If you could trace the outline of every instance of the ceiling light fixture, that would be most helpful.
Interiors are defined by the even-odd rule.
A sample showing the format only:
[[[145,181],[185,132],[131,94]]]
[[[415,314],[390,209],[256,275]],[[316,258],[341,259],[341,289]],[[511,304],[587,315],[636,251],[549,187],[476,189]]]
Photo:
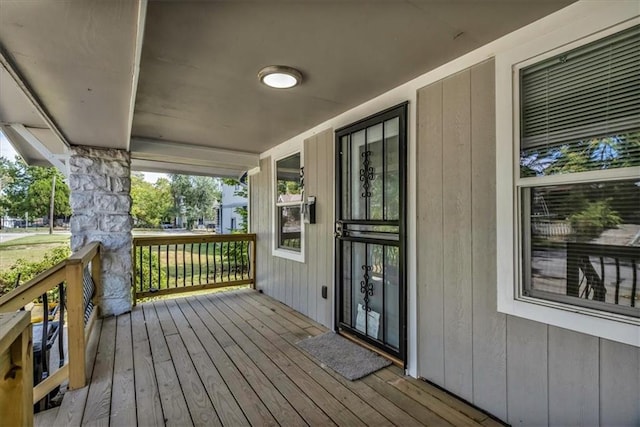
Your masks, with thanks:
[[[259,71],[258,76],[260,82],[272,88],[283,89],[291,88],[298,85],[302,82],[302,74],[297,70],[291,67],[279,65],[272,65],[266,67]]]

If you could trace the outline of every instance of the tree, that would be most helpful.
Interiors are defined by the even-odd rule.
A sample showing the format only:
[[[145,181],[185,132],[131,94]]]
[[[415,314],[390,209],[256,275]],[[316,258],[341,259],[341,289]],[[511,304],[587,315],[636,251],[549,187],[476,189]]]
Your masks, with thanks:
[[[598,236],[606,229],[616,227],[622,223],[638,223],[640,219],[640,210],[632,206],[638,195],[638,187],[634,181],[606,181],[573,185],[570,191],[562,190],[555,190],[555,195],[549,194],[546,203],[551,207],[552,203],[554,213],[571,224],[576,238],[580,240],[589,240]],[[573,173],[636,166],[640,165],[640,132],[635,132],[599,138],[591,138],[564,144],[541,147],[524,151],[521,156],[521,173],[523,177],[540,176]]]
[[[44,217],[49,215],[53,176],[57,178],[56,189],[54,203],[54,216],[69,216],[71,212],[69,201],[70,190],[66,184],[64,175],[54,167],[27,166],[22,160],[17,159],[13,162],[4,158],[0,158],[0,172],[3,177],[2,196],[0,204],[10,216],[20,217],[27,213],[33,217]]]
[[[145,181],[142,173],[133,173],[131,176],[132,215],[137,225],[155,227],[159,227],[161,223],[170,219],[173,205],[173,200],[169,183],[166,179],[160,179],[154,184]]]
[[[189,227],[196,223],[201,219],[212,218],[214,209],[214,202],[220,198],[219,181],[215,178],[199,176],[191,176],[172,174],[170,177],[170,186],[174,204],[173,213],[176,217],[184,215],[187,222],[186,226]]]

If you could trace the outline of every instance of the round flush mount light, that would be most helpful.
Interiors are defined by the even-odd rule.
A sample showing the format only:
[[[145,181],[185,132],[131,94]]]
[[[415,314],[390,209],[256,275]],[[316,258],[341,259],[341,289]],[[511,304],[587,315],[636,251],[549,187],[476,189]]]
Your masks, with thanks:
[[[279,65],[271,65],[273,66],[268,66],[259,71],[258,76],[260,82],[272,88],[283,89],[291,88],[300,84],[302,80],[302,74],[297,70],[291,67]]]

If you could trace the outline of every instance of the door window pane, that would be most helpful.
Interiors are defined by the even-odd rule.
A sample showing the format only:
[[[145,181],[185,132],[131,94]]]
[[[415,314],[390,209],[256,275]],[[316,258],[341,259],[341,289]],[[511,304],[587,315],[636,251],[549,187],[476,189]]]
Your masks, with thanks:
[[[350,140],[349,135],[346,135],[341,138],[340,148],[341,170],[342,177],[341,182],[341,192],[342,218],[350,218],[350,209],[351,205],[350,202],[352,198],[352,194],[350,186],[351,180],[350,176],[351,172],[349,165],[350,165]]]
[[[400,299],[399,256],[399,248],[386,245],[384,260],[384,297],[385,341],[393,347],[399,348],[399,340],[400,332],[399,327],[400,323],[400,307],[399,303]]]
[[[341,243],[342,255],[343,255],[342,260],[342,306],[341,321],[342,321],[348,324],[352,324],[351,316],[352,310],[351,301],[352,303],[352,287],[354,286],[352,277],[351,258],[351,242],[346,241]]]
[[[363,187],[360,175],[366,148],[365,143],[365,129],[351,134],[351,152],[350,156],[351,164],[351,171],[350,178],[352,195],[351,200],[351,219],[366,219],[366,191]]]
[[[399,120],[396,116],[396,118],[389,120],[384,123],[384,134],[385,138],[384,147],[385,164],[384,179],[384,198],[385,202],[384,209],[384,220],[395,221],[399,219],[399,213],[400,199],[399,201],[400,185],[399,154]]]
[[[383,123],[367,128],[367,152],[366,159],[367,167],[363,164],[365,170],[369,196],[367,199],[368,207],[368,219],[377,220],[383,219],[383,183],[384,179],[383,174],[383,143],[382,139]]]

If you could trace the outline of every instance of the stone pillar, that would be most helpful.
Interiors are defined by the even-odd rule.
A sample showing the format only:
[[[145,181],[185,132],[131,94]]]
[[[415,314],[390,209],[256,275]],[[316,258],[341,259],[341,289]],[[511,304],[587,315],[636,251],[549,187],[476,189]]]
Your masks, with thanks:
[[[131,286],[132,270],[131,250],[132,242],[132,228],[130,186],[130,154],[123,150],[80,147],[72,147],[70,151],[69,170],[70,203],[73,213],[70,223],[71,227],[71,250],[75,251],[92,242],[97,241],[101,242],[103,247],[102,266],[102,294],[98,296],[101,303],[102,314],[106,316],[120,314],[130,311],[132,306]]]

